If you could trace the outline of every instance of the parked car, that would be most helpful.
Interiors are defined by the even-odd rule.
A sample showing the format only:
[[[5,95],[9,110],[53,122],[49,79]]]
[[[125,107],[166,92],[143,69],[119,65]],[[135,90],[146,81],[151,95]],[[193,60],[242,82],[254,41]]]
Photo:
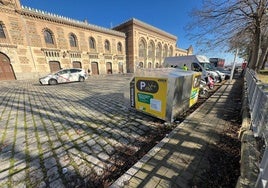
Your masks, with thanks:
[[[220,80],[219,78],[219,82],[221,82],[226,79],[226,74],[216,69],[215,71],[219,76]]]
[[[216,67],[216,69],[220,72],[225,74],[225,80],[229,79],[231,76],[231,71],[229,70],[227,70],[221,67]]]
[[[57,72],[56,72],[40,78],[39,79],[40,84],[45,85],[45,84],[50,85],[55,85],[59,83],[77,82],[77,81],[81,82],[86,81],[84,80],[88,78],[88,75],[86,71],[80,68],[72,68],[68,69],[62,69]]]

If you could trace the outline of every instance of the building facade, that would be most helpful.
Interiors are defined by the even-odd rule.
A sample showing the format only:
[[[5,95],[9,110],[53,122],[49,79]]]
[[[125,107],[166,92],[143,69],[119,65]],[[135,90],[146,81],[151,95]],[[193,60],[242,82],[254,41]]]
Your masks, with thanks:
[[[132,19],[114,28],[115,30],[123,32],[126,34],[126,58],[128,63],[127,66],[127,72],[134,72],[138,68],[156,68],[160,67],[161,63],[165,57],[169,56],[173,56],[177,39],[176,37],[159,29],[142,22],[136,19]]]
[[[87,21],[79,21],[38,10],[21,6],[20,0],[0,0],[0,80],[13,80],[34,79],[63,68],[79,67],[88,71],[91,75],[106,74],[117,74],[131,72],[135,72],[136,68],[144,67],[149,68],[155,68],[160,67],[164,57],[169,56],[174,56],[179,49],[175,46],[177,38],[170,34],[152,26],[135,19],[132,19],[112,29],[108,29],[87,23]],[[181,49],[179,53],[187,55],[191,51]]]
[[[174,57],[175,56],[180,56],[193,55],[193,47],[191,46],[187,49],[176,48],[175,53]]]

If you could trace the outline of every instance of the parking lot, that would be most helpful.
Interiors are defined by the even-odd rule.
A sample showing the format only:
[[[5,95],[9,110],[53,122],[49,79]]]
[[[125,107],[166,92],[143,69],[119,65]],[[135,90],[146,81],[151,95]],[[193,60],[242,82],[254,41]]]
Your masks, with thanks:
[[[91,77],[84,82],[80,82],[50,86],[41,86],[37,80],[29,81],[6,81],[0,82],[0,187],[81,187],[85,185],[92,187],[103,185],[119,175],[129,165],[133,164],[135,159],[131,156],[144,148],[161,127],[162,122],[151,117],[141,114],[129,108],[128,92],[131,75],[122,75],[118,76]]]

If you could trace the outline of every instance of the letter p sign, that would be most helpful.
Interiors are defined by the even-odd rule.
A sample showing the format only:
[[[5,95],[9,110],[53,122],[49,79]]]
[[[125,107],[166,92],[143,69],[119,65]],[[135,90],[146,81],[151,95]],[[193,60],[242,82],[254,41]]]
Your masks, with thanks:
[[[140,90],[144,90],[145,86],[146,88],[146,83],[143,81],[141,81],[140,84]]]
[[[157,82],[153,80],[138,80],[136,84],[137,89],[140,91],[152,93],[154,93],[158,92],[159,87]]]

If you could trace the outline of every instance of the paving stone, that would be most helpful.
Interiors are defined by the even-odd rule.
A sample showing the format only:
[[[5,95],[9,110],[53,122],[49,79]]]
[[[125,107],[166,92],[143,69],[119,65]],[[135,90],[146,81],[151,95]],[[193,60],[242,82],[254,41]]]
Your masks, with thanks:
[[[89,176],[92,172],[92,168],[86,165],[80,165],[82,166],[78,166],[80,167],[78,168],[80,176],[85,178],[85,177]]]
[[[16,188],[26,188],[27,187],[26,183],[22,182],[18,184],[17,183]]]
[[[59,148],[55,150],[55,153],[58,157],[65,156],[67,153],[64,147],[59,147]]]
[[[47,175],[49,182],[52,182],[59,178],[59,174],[57,166],[55,166],[47,170]]]
[[[0,156],[3,157],[9,157],[7,156],[11,155],[12,147],[13,147],[11,143],[6,143],[8,142],[4,143],[4,146],[2,146],[1,151],[1,152]],[[3,156],[2,154],[3,152]]]
[[[87,157],[86,155],[86,160],[91,163],[95,165],[101,162],[98,158],[92,155],[88,155]]]
[[[0,174],[0,186],[1,184],[2,183],[8,181],[9,175],[9,170],[7,169],[8,170],[1,171]]]
[[[40,183],[39,184],[37,187],[40,188],[46,188],[47,186],[45,182],[43,181]]]
[[[81,152],[82,152],[87,155],[93,154],[92,153],[92,152],[90,148],[86,146],[82,146],[84,147],[81,147]]]
[[[106,168],[104,164],[105,163],[100,162],[96,164],[93,168],[94,172],[99,176],[103,175],[103,174],[106,170]]]
[[[76,154],[78,155],[73,155],[72,157],[74,162],[79,166],[81,165],[82,162],[83,164],[83,159],[80,154]]]
[[[71,160],[71,158],[66,154],[67,155],[60,156],[58,159],[61,166],[64,167],[70,164]]]
[[[42,183],[43,185],[42,180],[44,180],[45,177],[41,169],[38,169],[34,171],[30,171],[29,174],[30,181],[33,186],[34,187],[39,184],[41,183],[42,186]]]
[[[39,140],[41,144],[48,142],[49,139],[48,138],[46,134],[47,133],[42,132],[40,133],[39,134]]]
[[[40,159],[38,158],[33,158],[29,163],[30,171],[29,169],[30,172],[34,171],[38,169],[40,169],[41,165],[40,164]]]
[[[45,148],[45,150],[43,150],[43,156],[45,160],[46,158],[49,158],[53,156],[52,148],[51,147]],[[43,148],[42,149],[43,149]]]
[[[108,155],[104,152],[102,152],[98,154],[98,158],[102,160],[103,161],[107,161],[109,159],[109,155]]]
[[[91,147],[91,150],[95,153],[101,153],[99,152],[103,151],[102,147],[96,143],[96,144]]]
[[[15,171],[14,176],[13,174],[11,178],[12,184],[17,184],[24,181],[26,177],[26,171],[24,170],[16,172]]]
[[[96,141],[93,139],[91,139],[86,142],[89,146],[92,146],[96,144]]]
[[[0,165],[0,166],[2,170],[7,169],[9,169],[11,164],[10,163],[9,158],[3,158],[2,160],[1,158]]]
[[[112,155],[114,153],[115,149],[110,145],[106,145],[104,148],[104,149],[108,155]]]
[[[102,138],[97,140],[98,144],[102,146],[103,148],[106,144],[107,146],[107,142]]]
[[[46,158],[44,161],[44,165],[47,170],[57,165],[57,163],[54,157],[48,157],[50,158]]]
[[[62,180],[60,179],[58,179],[54,181],[49,184],[50,188],[65,188],[65,186]]]

